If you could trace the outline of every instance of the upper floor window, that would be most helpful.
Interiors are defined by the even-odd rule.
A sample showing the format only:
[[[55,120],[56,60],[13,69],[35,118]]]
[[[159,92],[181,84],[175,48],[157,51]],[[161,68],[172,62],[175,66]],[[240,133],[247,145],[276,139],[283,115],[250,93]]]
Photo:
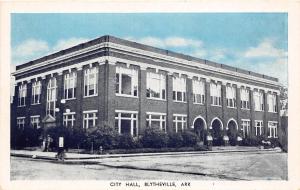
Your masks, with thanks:
[[[27,91],[27,85],[25,84],[21,84],[19,87],[19,91],[18,102],[18,106],[25,106],[26,102],[24,101],[26,101]]]
[[[165,99],[166,99],[166,79],[165,75],[157,73],[148,72],[147,75],[147,91],[146,96],[150,98]]]
[[[84,71],[84,95],[85,97],[92,96],[96,96],[98,93],[98,68],[96,67],[92,67],[94,68],[89,68],[85,70]]]
[[[98,117],[97,116],[97,112],[99,111],[95,110],[91,110],[93,111],[84,111],[83,114],[83,128],[86,129],[90,128],[91,127],[95,127],[97,124]]]
[[[156,113],[147,113],[146,122],[146,126],[154,128],[157,128],[165,132],[166,132],[166,114]]]
[[[250,109],[249,98],[249,90],[246,88],[241,88],[240,90],[241,104],[241,108],[244,109]]]
[[[75,98],[76,92],[76,79],[77,75],[76,72],[70,72],[72,73],[68,73],[64,75],[64,99],[70,99]]]
[[[227,107],[236,108],[236,88],[234,86],[230,85],[231,86],[227,85],[226,88],[226,97]]]
[[[259,91],[254,91],[254,99],[255,107],[255,111],[263,111],[264,109],[264,99],[263,92]]]
[[[17,120],[17,125],[18,129],[24,130],[25,124],[25,117],[18,117]]]
[[[33,82],[32,87],[32,92],[31,103],[34,104],[38,104],[40,103],[41,87],[41,81],[35,81],[37,82]]]
[[[263,121],[255,121],[255,135],[258,136],[262,135],[263,125]]]
[[[277,96],[274,94],[268,94],[268,111],[271,112],[276,112],[278,111],[277,104]]]
[[[55,116],[55,112],[57,96],[57,82],[55,77],[52,77],[49,81],[47,87],[47,108],[46,113],[52,115],[54,118]]]
[[[204,104],[205,100],[205,82],[202,80],[194,80],[192,81],[193,93],[193,102],[196,103],[200,104]]]
[[[31,116],[31,126],[35,129],[39,129],[40,127],[40,116],[39,115],[37,116]]]
[[[129,112],[124,111],[121,112],[117,112],[115,115],[115,130],[119,132],[119,134],[130,134],[134,137],[136,137],[138,134],[138,127],[137,120],[138,122],[137,116],[137,112],[133,112],[135,113],[128,111]]]
[[[138,97],[138,70],[131,68],[126,68],[118,66],[116,68],[116,84],[115,88],[116,94],[121,95],[126,95]]]
[[[186,102],[186,78],[182,77],[174,77],[173,80],[173,100],[181,102]]]
[[[221,106],[221,85],[222,84],[218,83],[211,82],[210,85],[210,90],[211,100],[211,104],[214,105]]]

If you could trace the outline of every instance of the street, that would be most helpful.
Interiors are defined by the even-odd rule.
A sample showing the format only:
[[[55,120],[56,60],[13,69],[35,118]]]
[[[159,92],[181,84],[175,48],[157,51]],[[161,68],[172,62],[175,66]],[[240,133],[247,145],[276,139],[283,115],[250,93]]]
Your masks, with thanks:
[[[77,165],[56,163],[46,161],[27,158],[11,157],[11,179],[14,180],[101,180],[155,180],[287,180],[287,153],[276,153],[272,152],[258,153],[250,152],[248,153],[214,153],[194,155],[150,156],[110,158],[96,159],[90,164],[75,164]]]

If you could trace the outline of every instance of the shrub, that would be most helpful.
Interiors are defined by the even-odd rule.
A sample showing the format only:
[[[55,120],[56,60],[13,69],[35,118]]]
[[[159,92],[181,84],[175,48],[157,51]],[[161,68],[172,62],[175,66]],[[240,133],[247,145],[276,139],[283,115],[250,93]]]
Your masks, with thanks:
[[[197,145],[197,142],[201,141],[200,140],[198,136],[192,131],[188,130],[185,130],[182,134],[183,142],[183,146],[184,146],[188,147]]]
[[[119,135],[118,140],[118,148],[125,149],[131,149],[136,148],[136,143],[133,137],[129,134],[121,134],[123,135]]]
[[[117,146],[118,144],[118,139],[117,141],[118,136],[118,132],[117,132],[111,127],[107,125],[103,125],[103,126],[96,127],[88,129],[87,132],[87,141],[90,147],[90,149],[93,144],[93,149],[98,150],[101,145],[103,149],[111,149]]]
[[[156,128],[147,128],[146,127],[145,132],[141,139],[141,144],[142,142],[143,147],[148,148],[162,148],[167,146],[168,142],[168,135],[164,132]]]
[[[25,126],[24,130],[22,129],[15,129],[12,133],[12,137],[11,137],[13,142],[12,146],[15,148],[20,149],[20,148],[29,147],[39,146],[40,145],[40,141],[39,138],[41,133],[41,129],[34,129],[33,127],[29,126]]]
[[[183,145],[183,138],[181,134],[182,133],[170,133],[169,136],[168,147],[179,148],[177,147],[182,147]]]
[[[89,147],[87,139],[87,135],[86,134],[82,129],[74,128],[73,128],[72,132],[71,132],[69,144],[69,148],[77,148],[75,149],[87,148]]]

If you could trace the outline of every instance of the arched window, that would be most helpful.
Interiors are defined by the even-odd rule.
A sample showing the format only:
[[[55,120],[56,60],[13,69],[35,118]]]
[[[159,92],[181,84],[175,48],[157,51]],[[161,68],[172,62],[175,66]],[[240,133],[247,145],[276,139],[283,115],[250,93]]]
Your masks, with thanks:
[[[55,112],[57,96],[57,86],[56,77],[55,79],[54,77],[50,79],[47,86],[47,107],[46,112],[47,116],[49,114],[54,117],[55,117]]]

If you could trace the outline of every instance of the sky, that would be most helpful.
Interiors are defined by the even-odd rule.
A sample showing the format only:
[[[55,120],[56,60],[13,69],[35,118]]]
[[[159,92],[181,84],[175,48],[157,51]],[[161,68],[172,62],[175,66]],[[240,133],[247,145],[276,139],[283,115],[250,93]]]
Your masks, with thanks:
[[[12,60],[11,65],[12,71],[15,66],[78,44],[105,35],[111,35],[122,38],[189,55],[219,63],[225,64],[260,73],[279,78],[279,82],[287,86],[288,31],[287,14],[283,13],[165,13],[114,13],[54,14],[36,13],[32,14],[24,13],[13,13],[11,16],[11,44]]]

